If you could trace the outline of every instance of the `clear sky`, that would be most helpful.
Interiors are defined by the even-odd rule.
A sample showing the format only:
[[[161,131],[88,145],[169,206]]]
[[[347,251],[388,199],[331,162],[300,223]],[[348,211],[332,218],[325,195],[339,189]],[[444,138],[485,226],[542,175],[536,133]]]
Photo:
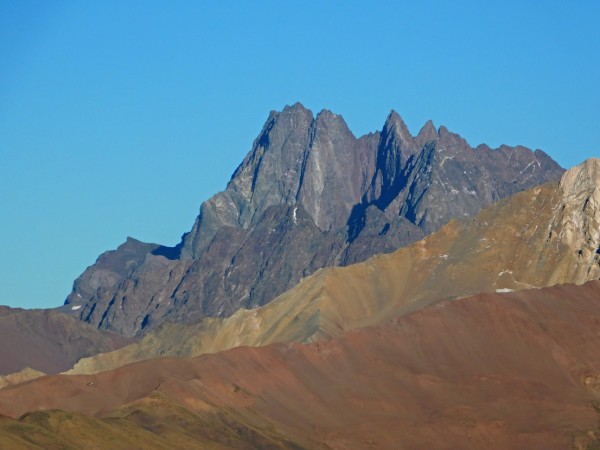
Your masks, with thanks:
[[[591,156],[600,156],[600,1],[586,1],[352,1],[61,1],[1,0],[0,11],[0,304],[28,307],[49,307],[61,305],[76,277],[104,251],[115,248],[129,236],[168,245],[177,244],[181,234],[191,228],[201,202],[224,188],[231,174],[249,150],[270,111],[298,101],[316,112],[325,107],[344,116],[356,136],[381,128],[391,108],[399,112],[415,135],[428,118],[462,135],[472,144],[520,144],[544,150],[567,168]]]

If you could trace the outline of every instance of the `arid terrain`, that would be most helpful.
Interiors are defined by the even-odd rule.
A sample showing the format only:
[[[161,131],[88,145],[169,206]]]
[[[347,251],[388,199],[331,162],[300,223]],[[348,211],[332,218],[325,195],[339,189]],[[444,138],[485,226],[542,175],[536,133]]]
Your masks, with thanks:
[[[0,413],[19,420],[3,418],[1,443],[16,448],[32,448],[50,441],[79,448],[102,448],[110,443],[113,448],[173,448],[180,444],[196,448],[438,448],[590,448],[599,436],[600,382],[600,281],[579,286],[569,285],[500,294],[482,294],[458,300],[444,301],[376,327],[354,331],[328,341],[310,344],[277,344],[259,348],[240,348],[190,359],[157,358],[96,375],[49,376],[0,391]]]
[[[226,190],[204,203],[191,233],[175,249],[129,239],[117,249],[105,253],[77,279],[65,306],[52,310],[0,309],[0,449],[142,449],[151,448],[278,449],[595,449],[600,442],[600,159],[590,159],[564,173],[547,155],[519,147],[471,148],[458,136],[428,123],[415,138],[395,113],[390,114],[382,132],[356,140],[340,117],[326,111],[316,116],[298,104],[271,115],[252,151],[239,167]],[[347,185],[334,175],[341,170],[335,152],[350,150],[360,157],[345,170],[362,177],[360,183]],[[319,198],[314,183],[349,192],[346,201],[334,206],[336,196]],[[294,167],[301,160],[305,166],[329,167],[326,174],[297,176]],[[275,173],[287,180],[275,188],[268,180]],[[451,207],[436,193],[438,188],[455,199]],[[288,161],[291,143],[301,158]],[[299,192],[291,202],[291,185]],[[499,166],[504,172],[490,179]]]

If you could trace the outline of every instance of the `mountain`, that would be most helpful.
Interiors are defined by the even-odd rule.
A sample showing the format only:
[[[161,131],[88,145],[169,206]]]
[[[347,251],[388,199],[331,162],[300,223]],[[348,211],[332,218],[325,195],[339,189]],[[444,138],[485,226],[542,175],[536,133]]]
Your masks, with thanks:
[[[455,219],[427,238],[390,254],[376,256],[364,262],[345,267],[326,268],[305,279],[267,305],[249,310],[242,309],[224,319],[208,318],[193,324],[166,324],[147,334],[138,342],[115,351],[80,360],[72,373],[88,373],[111,369],[133,361],[159,356],[192,356],[219,351],[239,346],[261,346],[277,342],[309,342],[329,339],[355,329],[379,324],[443,299],[458,298],[482,292],[500,292],[568,283],[580,284],[600,277],[600,159],[590,159],[566,172],[561,180],[518,193],[483,210],[474,218]]]
[[[65,304],[82,307],[76,311],[80,319],[101,329],[111,330],[127,336],[142,334],[166,321],[193,322],[207,316],[228,317],[241,308],[252,308],[266,304],[320,268],[360,262],[378,253],[388,253],[422,238],[453,218],[475,214],[483,207],[512,194],[560,177],[564,171],[542,151],[503,146],[494,150],[484,145],[473,148],[462,138],[443,127],[436,129],[429,121],[414,138],[398,114],[392,111],[381,131],[356,138],[348,128],[342,117],[326,110],[315,115],[298,103],[270,114],[252,149],[234,173],[225,190],[202,203],[199,214],[192,229],[175,248],[143,243],[130,239],[114,251],[105,253],[76,280]]]
[[[17,379],[41,372],[55,374],[71,368],[80,358],[87,357],[99,352],[107,352],[131,343],[131,339],[109,332],[101,331],[57,310],[27,310],[0,306],[0,375],[10,374],[29,368],[22,375],[11,377]],[[8,381],[0,379],[0,386]]]
[[[96,375],[45,377],[0,391],[0,426],[0,446],[14,448],[61,447],[86,448],[90,441],[100,448],[315,448],[326,449],[359,448],[395,449],[399,448],[596,449],[599,442],[600,384],[600,282],[594,281],[581,286],[569,285],[499,294],[487,293],[456,300],[447,300],[400,317],[375,328],[364,328],[326,342],[308,344],[287,343],[258,348],[241,348],[191,359],[161,358],[141,362]]]

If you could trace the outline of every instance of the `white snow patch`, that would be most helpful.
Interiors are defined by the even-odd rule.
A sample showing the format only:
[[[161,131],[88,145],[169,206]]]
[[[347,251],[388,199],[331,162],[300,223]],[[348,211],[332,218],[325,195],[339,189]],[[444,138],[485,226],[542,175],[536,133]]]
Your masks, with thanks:
[[[297,217],[296,213],[297,211],[297,207],[294,207],[293,212],[293,220],[294,224],[297,224]]]
[[[462,188],[464,189],[462,189],[464,193],[473,196],[477,196],[477,195],[476,191],[469,190],[465,187]]]
[[[535,161],[533,161],[526,165],[526,167],[522,170],[520,171],[519,175],[523,174],[529,167],[533,165]],[[533,171],[535,171],[535,166],[533,166]]]
[[[506,288],[502,288],[500,289],[496,289],[496,293],[506,293],[515,291],[512,289]]]
[[[81,308],[82,306],[80,305],[76,305],[78,306],[74,306],[70,309],[74,310],[77,310]]]

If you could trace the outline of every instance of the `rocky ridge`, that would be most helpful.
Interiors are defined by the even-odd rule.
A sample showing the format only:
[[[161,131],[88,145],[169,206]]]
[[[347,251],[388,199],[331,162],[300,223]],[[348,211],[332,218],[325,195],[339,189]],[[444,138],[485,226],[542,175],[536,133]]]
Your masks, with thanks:
[[[390,252],[422,238],[455,217],[470,216],[489,204],[520,191],[560,177],[564,171],[542,151],[503,146],[494,150],[484,145],[473,148],[462,138],[443,127],[437,129],[429,121],[414,138],[398,114],[392,111],[382,130],[356,139],[341,117],[325,109],[315,116],[298,103],[279,112],[272,112],[248,155],[234,173],[226,189],[203,203],[193,228],[175,249],[129,240],[115,251],[103,255],[77,279],[65,303],[82,308],[77,311],[80,319],[96,326],[130,336],[144,333],[166,321],[193,322],[207,316],[228,317],[241,308],[252,308],[266,304],[320,268],[360,262],[376,254]]]

